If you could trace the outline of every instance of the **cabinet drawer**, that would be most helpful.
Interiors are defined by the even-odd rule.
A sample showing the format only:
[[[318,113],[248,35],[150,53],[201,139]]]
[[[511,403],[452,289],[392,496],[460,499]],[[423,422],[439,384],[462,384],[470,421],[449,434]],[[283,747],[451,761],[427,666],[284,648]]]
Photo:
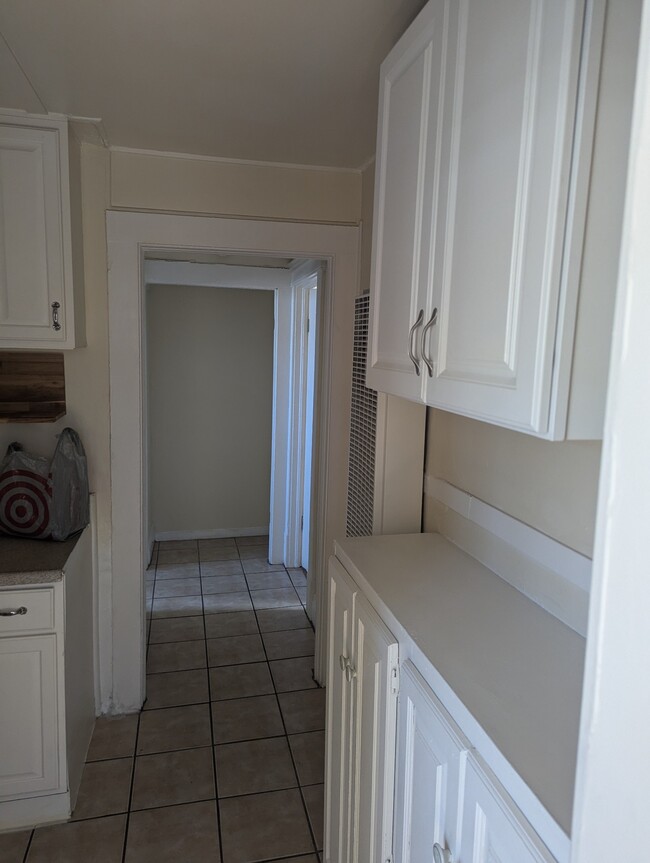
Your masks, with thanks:
[[[54,610],[54,588],[43,588],[41,589],[6,590],[0,591],[0,636],[47,631],[51,631],[55,629]]]

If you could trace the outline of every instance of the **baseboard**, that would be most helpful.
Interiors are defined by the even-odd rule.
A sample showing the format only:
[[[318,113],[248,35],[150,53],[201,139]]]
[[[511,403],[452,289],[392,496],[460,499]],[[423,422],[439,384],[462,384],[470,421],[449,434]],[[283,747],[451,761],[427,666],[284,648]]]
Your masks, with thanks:
[[[0,802],[0,832],[25,828],[29,828],[41,825],[65,821],[70,818],[70,793],[66,792],[19,799]]]
[[[455,544],[470,554],[532,600],[583,636],[586,635],[592,560],[494,507],[435,477],[427,476],[425,480],[425,493],[432,501],[436,509],[437,530]]]
[[[226,528],[206,530],[180,531],[157,531],[155,534],[155,541],[189,540],[204,539],[211,539],[263,535],[268,536],[269,532],[269,524],[257,527],[235,528]]]

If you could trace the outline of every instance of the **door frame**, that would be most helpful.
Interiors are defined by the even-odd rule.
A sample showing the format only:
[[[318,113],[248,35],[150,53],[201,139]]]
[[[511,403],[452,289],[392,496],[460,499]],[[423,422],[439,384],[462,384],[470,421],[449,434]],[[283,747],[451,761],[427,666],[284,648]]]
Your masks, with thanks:
[[[144,571],[147,565],[147,506],[146,495],[147,435],[144,407],[145,314],[144,257],[147,250],[193,251],[266,255],[324,260],[327,264],[322,293],[318,385],[318,422],[315,430],[314,521],[314,621],[317,625],[315,676],[324,681],[327,628],[319,624],[327,615],[326,571],[335,536],[344,536],[347,471],[340,468],[348,462],[354,300],[358,287],[359,228],[352,226],[281,222],[107,210],[106,214],[108,254],[108,298],[111,422],[112,522],[112,620],[113,712],[128,712],[140,709],[145,697],[145,618]],[[111,609],[100,609],[100,614],[109,614]]]

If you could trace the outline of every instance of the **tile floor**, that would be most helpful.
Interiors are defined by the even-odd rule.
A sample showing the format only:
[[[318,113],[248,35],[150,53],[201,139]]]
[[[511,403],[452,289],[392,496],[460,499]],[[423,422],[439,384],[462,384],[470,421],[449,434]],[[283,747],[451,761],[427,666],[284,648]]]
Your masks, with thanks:
[[[141,714],[97,720],[72,822],[0,836],[1,863],[297,863],[319,863],[322,841],[325,693],[312,679],[314,634],[305,613],[306,585],[304,573],[268,563],[265,537],[169,542],[157,545],[152,566],[146,575],[148,612],[147,701]]]

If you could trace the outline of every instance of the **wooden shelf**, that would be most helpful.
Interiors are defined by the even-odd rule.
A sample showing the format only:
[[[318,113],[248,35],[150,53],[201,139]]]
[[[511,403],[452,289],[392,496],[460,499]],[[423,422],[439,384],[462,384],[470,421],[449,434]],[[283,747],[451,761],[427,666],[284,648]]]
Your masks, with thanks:
[[[63,353],[42,352],[32,352],[0,351],[0,423],[36,423],[53,422],[66,414],[64,362]]]

